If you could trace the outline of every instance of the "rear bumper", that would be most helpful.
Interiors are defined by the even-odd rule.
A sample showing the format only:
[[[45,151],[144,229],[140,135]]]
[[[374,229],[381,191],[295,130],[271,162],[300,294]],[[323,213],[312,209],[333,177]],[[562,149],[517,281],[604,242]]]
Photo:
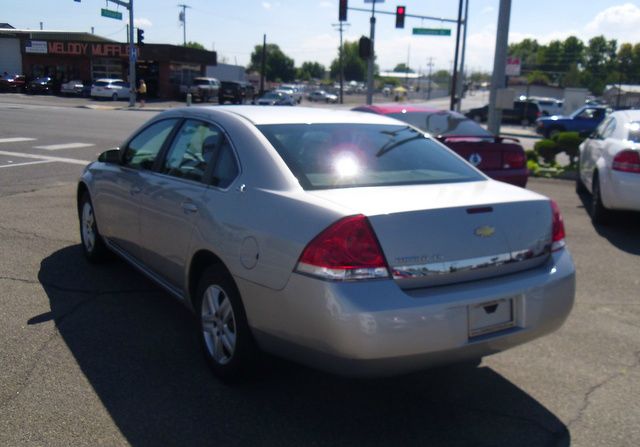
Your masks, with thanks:
[[[621,210],[640,211],[640,174],[608,170],[607,174],[601,176],[601,187],[603,202],[607,208]]]
[[[274,291],[240,279],[236,279],[244,301],[249,321],[259,345],[267,351],[321,369],[341,374],[362,376],[397,374],[496,353],[552,332],[563,324],[573,305],[575,290],[575,270],[569,251],[563,250],[554,254],[543,266],[516,274],[474,282],[424,289],[402,290],[391,280],[356,282],[325,282],[294,273],[284,290]],[[474,337],[469,336],[469,310],[471,306],[498,299],[512,299],[514,304],[514,326],[491,334]]]
[[[496,180],[508,183],[514,185],[519,186],[524,188],[527,183],[529,175],[528,169],[522,168],[523,169],[501,170],[488,170],[482,171],[487,175],[492,178]]]

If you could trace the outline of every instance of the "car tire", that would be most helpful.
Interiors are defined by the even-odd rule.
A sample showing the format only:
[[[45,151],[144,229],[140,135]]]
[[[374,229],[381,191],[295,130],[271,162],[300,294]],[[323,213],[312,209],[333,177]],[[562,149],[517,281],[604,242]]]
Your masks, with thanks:
[[[219,266],[211,266],[204,271],[198,284],[195,309],[197,314],[200,343],[207,362],[212,371],[217,377],[226,382],[233,382],[245,376],[251,369],[256,357],[257,351],[247,320],[246,315],[239,292],[232,278]]]
[[[113,93],[112,97],[111,97],[113,101],[117,101],[118,99],[118,95],[117,93]]]
[[[89,193],[85,192],[82,196],[78,204],[80,229],[81,244],[86,258],[93,263],[98,263],[107,259],[109,254],[108,250],[98,229],[93,206]]]
[[[605,224],[609,223],[611,211],[607,209],[604,205],[602,201],[601,194],[601,190],[599,180],[599,176],[597,172],[593,176],[592,190],[591,211],[591,218],[594,224]]]
[[[562,129],[557,127],[553,127],[547,131],[545,137],[548,139],[553,139],[555,135],[556,135],[563,131]]]

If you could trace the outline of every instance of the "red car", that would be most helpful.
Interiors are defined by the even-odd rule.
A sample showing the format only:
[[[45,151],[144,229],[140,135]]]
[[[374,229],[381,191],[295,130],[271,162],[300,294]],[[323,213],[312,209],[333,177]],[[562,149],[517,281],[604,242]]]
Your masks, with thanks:
[[[26,84],[26,80],[24,75],[7,75],[0,78],[0,91],[5,91],[20,92],[24,91]]]
[[[352,110],[379,114],[389,116],[408,123],[428,133],[464,158],[491,178],[525,188],[528,178],[528,172],[524,150],[517,139],[495,136],[475,122],[459,113],[419,106],[390,104],[384,105],[358,106]]]

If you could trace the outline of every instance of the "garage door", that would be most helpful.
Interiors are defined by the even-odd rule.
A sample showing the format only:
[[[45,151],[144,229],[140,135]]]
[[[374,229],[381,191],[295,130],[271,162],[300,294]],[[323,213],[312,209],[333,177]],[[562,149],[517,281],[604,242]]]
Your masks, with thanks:
[[[20,50],[19,39],[15,38],[0,38],[0,75],[6,71],[8,74],[22,74],[22,59]]]

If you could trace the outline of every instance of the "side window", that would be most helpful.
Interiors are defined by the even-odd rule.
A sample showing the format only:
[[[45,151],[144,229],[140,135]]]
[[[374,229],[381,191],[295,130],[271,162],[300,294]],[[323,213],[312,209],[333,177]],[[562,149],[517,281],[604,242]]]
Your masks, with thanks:
[[[231,146],[226,138],[220,148],[220,151],[214,167],[212,183],[215,186],[222,188],[228,188],[239,173],[239,170]]]
[[[616,121],[613,117],[608,120],[608,123],[604,129],[602,133],[602,138],[606,139],[607,138],[611,137],[616,128]]]
[[[224,141],[225,137],[221,130],[213,125],[193,120],[187,120],[178,133],[168,153],[161,171],[168,175],[196,181],[203,181],[207,168],[217,156]]]
[[[601,139],[605,138],[604,135],[605,131],[607,127],[611,121],[612,118],[611,118],[604,120],[596,129],[596,134],[597,138]]]
[[[151,169],[157,156],[161,149],[164,143],[177,121],[177,119],[168,119],[153,124],[143,130],[130,141],[126,148],[124,156],[124,164],[130,168],[139,169]]]

